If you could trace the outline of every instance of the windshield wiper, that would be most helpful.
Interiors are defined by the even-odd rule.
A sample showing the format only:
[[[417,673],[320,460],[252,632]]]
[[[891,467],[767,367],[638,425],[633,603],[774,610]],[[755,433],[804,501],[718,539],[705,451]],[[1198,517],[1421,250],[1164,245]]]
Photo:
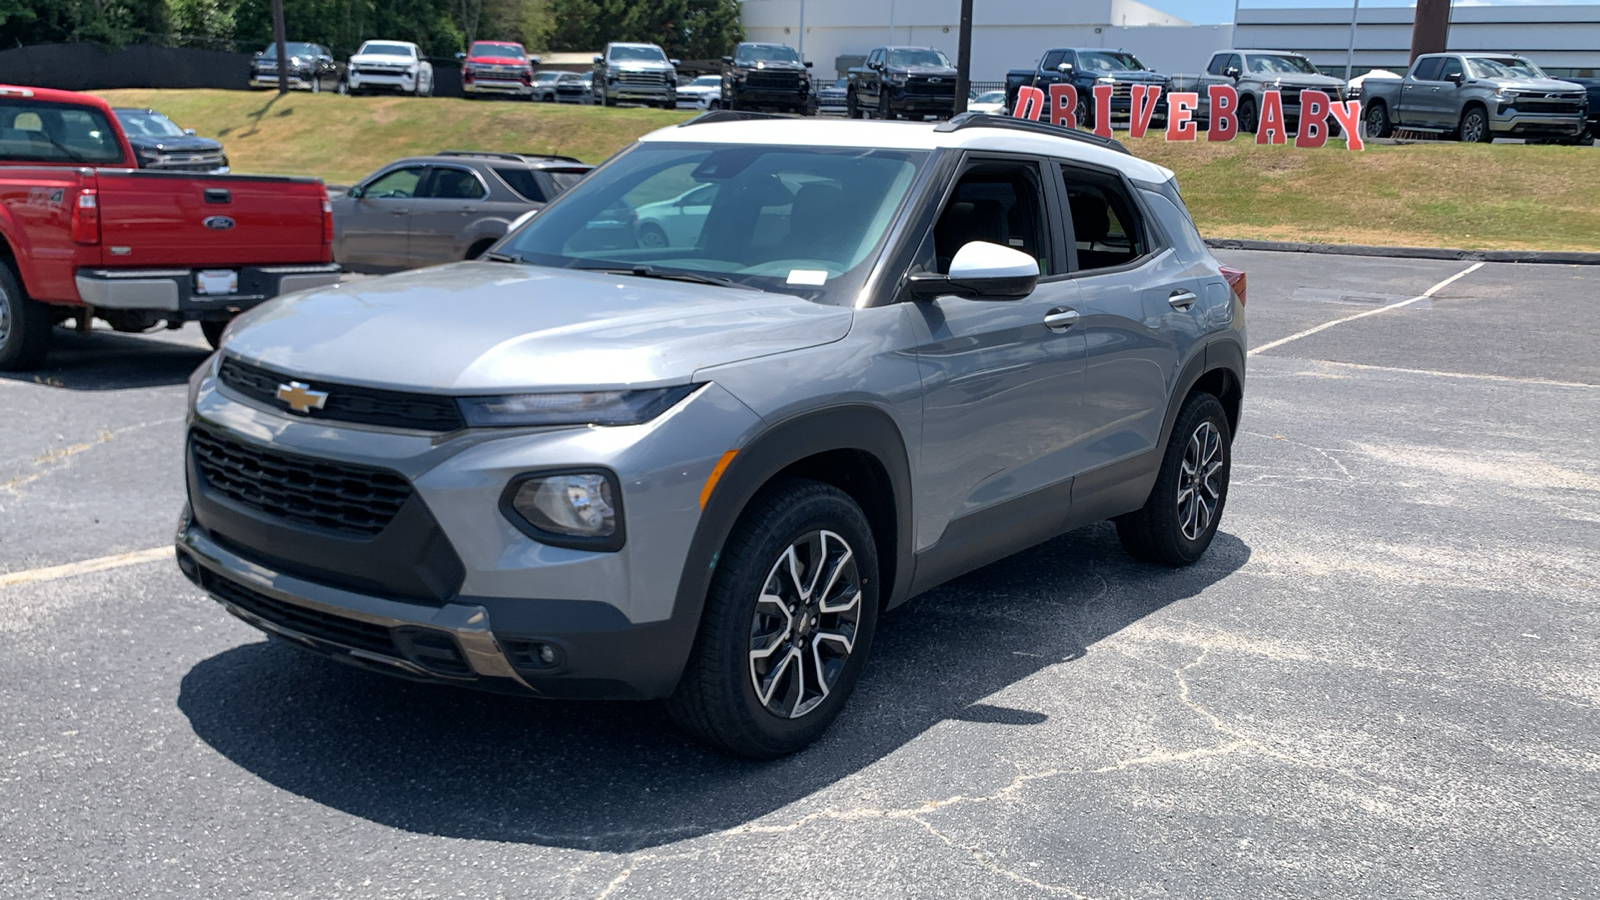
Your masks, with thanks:
[[[624,266],[606,265],[604,266],[577,266],[573,267],[581,270],[678,281],[726,287],[747,287],[727,278],[711,276],[684,270],[662,270],[646,265]]]
[[[496,252],[487,252],[477,257],[482,260],[497,262],[520,263],[524,261],[521,256]]]

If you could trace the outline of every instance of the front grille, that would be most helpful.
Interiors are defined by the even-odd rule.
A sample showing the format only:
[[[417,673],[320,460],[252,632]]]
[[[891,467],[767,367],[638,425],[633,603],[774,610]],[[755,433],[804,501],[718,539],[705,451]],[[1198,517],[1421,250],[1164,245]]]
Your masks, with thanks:
[[[800,77],[797,73],[781,72],[752,71],[747,75],[746,84],[753,89],[778,90],[799,90]]]
[[[275,625],[316,639],[397,659],[402,658],[390,630],[386,627],[281,601],[202,568],[201,577],[203,588],[226,602]]]
[[[480,78],[504,80],[519,80],[525,70],[509,66],[483,65],[475,65],[468,68],[474,78]]]
[[[955,78],[943,76],[912,76],[907,79],[906,92],[926,96],[955,97]]]
[[[382,532],[412,494],[412,487],[403,477],[391,471],[313,458],[250,446],[196,427],[190,433],[190,445],[198,475],[210,490],[239,504],[286,521],[368,538]]]
[[[1516,110],[1529,112],[1563,114],[1578,114],[1583,108],[1583,99],[1576,97],[1569,98],[1558,96],[1552,97],[1530,97],[1524,96],[1516,98],[1512,104]]]
[[[625,71],[618,74],[617,79],[618,83],[632,85],[658,85],[666,83],[666,77],[664,73],[654,72],[629,72]]]
[[[447,432],[462,428],[465,424],[455,400],[448,396],[388,391],[322,382],[303,382],[328,395],[323,407],[309,410],[305,418],[325,419],[394,428],[435,432]],[[297,379],[293,376],[225,357],[220,367],[220,379],[225,387],[247,398],[279,410],[288,408],[276,398],[279,387]]]
[[[401,66],[381,65],[364,64],[354,67],[356,72],[360,74],[387,75],[399,75],[404,74],[406,68]]]

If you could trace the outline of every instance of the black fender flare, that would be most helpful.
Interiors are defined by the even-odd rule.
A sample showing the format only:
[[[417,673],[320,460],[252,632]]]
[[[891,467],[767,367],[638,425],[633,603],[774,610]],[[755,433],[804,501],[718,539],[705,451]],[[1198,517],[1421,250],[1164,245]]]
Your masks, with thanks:
[[[892,584],[885,584],[879,600],[886,608],[905,599],[911,585],[913,532],[910,468],[904,435],[888,413],[867,404],[850,404],[799,414],[771,426],[740,449],[717,482],[693,536],[675,596],[671,620],[675,626],[688,629],[685,639],[677,642],[682,656],[676,667],[680,673],[699,629],[705,599],[719,555],[739,517],[754,497],[774,476],[803,459],[828,451],[853,450],[872,456],[887,474],[893,496],[895,528]],[[880,540],[880,568],[884,563]]]
[[[1170,438],[1178,414],[1189,393],[1204,376],[1215,370],[1227,371],[1243,391],[1246,355],[1241,344],[1232,338],[1223,338],[1212,341],[1192,356],[1182,370],[1175,384],[1164,419],[1158,448],[1165,448]]]

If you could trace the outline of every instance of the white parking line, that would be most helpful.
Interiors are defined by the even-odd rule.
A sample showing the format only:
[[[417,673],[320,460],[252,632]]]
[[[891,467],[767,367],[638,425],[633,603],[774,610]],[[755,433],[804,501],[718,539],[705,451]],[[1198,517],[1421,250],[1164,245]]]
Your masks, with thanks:
[[[1478,262],[1431,287],[1422,294],[1412,298],[1375,309],[1368,310],[1342,318],[1330,321],[1291,335],[1251,349],[1249,355],[1256,355],[1263,352],[1320,332],[1339,324],[1401,308],[1432,297],[1435,293],[1482,267],[1484,263]]]
[[[0,574],[0,587],[42,582],[173,558],[174,551],[171,545],[92,559],[61,565],[9,573]]]

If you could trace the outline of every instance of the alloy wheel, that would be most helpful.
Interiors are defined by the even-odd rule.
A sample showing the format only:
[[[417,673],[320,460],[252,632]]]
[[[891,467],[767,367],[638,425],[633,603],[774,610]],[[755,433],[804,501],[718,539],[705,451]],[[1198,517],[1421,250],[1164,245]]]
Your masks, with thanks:
[[[1482,116],[1475,110],[1468,112],[1461,126],[1461,141],[1475,143],[1481,141],[1483,136],[1484,122]]]
[[[0,285],[0,347],[4,346],[9,336],[12,316],[11,307],[11,298],[9,292],[4,287]]]
[[[1211,421],[1204,421],[1198,426],[1189,439],[1180,468],[1176,502],[1180,528],[1185,538],[1192,541],[1199,539],[1214,519],[1222,497],[1222,486],[1218,477],[1224,465],[1225,446],[1219,431]]]
[[[862,613],[862,588],[854,551],[845,539],[833,531],[821,530],[807,533],[793,542],[771,567],[754,610],[750,630],[749,673],[758,702],[779,718],[797,719],[813,711],[831,694],[854,647]]]

